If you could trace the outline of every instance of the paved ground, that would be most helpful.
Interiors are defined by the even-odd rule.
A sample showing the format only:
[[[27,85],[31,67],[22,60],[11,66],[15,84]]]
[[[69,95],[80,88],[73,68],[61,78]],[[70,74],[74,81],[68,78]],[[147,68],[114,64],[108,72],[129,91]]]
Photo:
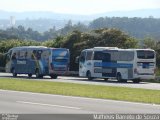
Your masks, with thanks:
[[[50,77],[46,76],[42,79],[36,79],[34,75],[32,78],[29,78],[25,75],[20,75],[16,78],[27,78],[27,80],[41,80],[46,81],[61,82],[73,83],[88,84],[99,85],[114,86],[124,87],[139,88],[147,89],[160,90],[160,83],[150,83],[146,82],[134,83],[131,81],[130,81],[126,83],[120,83],[115,80],[113,80],[105,81],[101,79],[97,79],[95,80],[89,81],[85,78],[75,77],[58,77],[58,79],[50,79]],[[6,77],[7,78],[12,78],[12,74],[6,73],[0,73],[0,78]]]
[[[126,102],[110,100],[95,99],[79,97],[75,97],[58,95],[53,95],[36,93],[24,92],[20,92],[4,90],[0,90],[0,113],[12,113],[16,114],[23,113],[27,114],[31,113],[38,114],[80,114],[103,113],[154,113],[160,113],[160,105],[144,104],[140,103]]]
[[[160,112],[160,105],[151,104],[147,104],[128,102],[109,100],[95,99],[79,97],[75,97],[58,95],[52,95],[36,93],[24,92],[20,92],[5,90],[0,90],[0,113],[1,113],[5,113],[3,117],[8,113],[9,114],[14,114],[14,115],[18,114],[18,119],[21,120],[76,120],[92,120],[94,119],[94,115],[101,114],[116,114],[114,115],[121,114],[144,114],[148,113],[155,114],[159,114]],[[93,80],[94,81],[89,81],[85,78],[73,77],[58,77],[58,79],[51,79],[48,77],[44,77],[44,79],[36,79],[34,75],[33,78],[29,78],[25,75],[21,75],[17,77],[20,78],[27,78],[27,80],[40,80],[58,82],[67,82],[72,83],[89,84],[100,85],[113,86],[130,87],[134,88],[138,88],[153,89],[160,90],[160,84],[156,83],[150,83],[144,82],[137,84],[131,82],[125,83],[119,83],[115,80],[109,81],[107,82],[103,80],[99,79]],[[12,75],[7,73],[0,73],[0,79],[5,77],[6,78],[12,78]],[[0,120],[1,120],[2,116],[1,114],[0,115]]]

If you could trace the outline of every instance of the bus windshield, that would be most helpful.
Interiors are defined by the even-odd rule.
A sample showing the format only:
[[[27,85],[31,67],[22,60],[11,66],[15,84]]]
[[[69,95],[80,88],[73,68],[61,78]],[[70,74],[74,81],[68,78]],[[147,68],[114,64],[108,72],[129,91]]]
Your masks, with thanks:
[[[154,52],[155,51],[148,51],[144,50],[146,51],[142,50],[137,50],[137,58],[142,59],[153,59],[155,57]]]
[[[68,50],[62,49],[54,49],[53,52],[52,57],[54,61],[61,62],[67,61],[67,59],[69,55]]]

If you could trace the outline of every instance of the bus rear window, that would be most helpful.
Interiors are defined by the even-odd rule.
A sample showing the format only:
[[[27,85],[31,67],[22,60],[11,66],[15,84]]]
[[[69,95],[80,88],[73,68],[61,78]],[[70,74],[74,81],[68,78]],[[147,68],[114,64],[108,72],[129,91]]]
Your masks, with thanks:
[[[137,58],[142,59],[153,59],[154,57],[154,52],[153,51],[149,51],[139,50],[137,52]]]

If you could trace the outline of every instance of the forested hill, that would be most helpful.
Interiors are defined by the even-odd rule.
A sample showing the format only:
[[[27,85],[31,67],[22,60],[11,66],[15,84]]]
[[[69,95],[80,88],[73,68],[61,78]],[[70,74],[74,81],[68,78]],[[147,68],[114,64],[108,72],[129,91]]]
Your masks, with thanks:
[[[58,36],[64,36],[73,31],[88,32],[92,30],[98,29],[101,28],[114,28],[119,29],[123,31],[129,35],[136,38],[141,39],[148,37],[155,39],[156,41],[160,41],[160,18],[152,18],[154,17],[146,18],[141,18],[133,17],[135,18],[121,17],[104,17],[106,18],[101,17],[99,18],[94,20],[89,23],[89,25],[86,25],[80,22],[75,24],[72,20],[70,20],[60,29],[56,29],[56,28],[53,23],[53,25],[48,25],[51,27],[46,30],[48,31],[40,32],[39,31],[34,29],[33,26],[39,26],[42,28],[36,28],[39,29],[43,28],[43,26],[41,26],[41,22],[34,22],[33,21],[34,25],[26,27],[26,26],[21,25],[8,28],[4,30],[0,30],[0,40],[13,39],[31,40],[42,41],[54,39]],[[45,24],[48,24],[48,22],[44,20],[43,21],[43,25],[46,26]]]
[[[125,17],[119,18],[121,17],[111,17],[113,18],[105,17],[106,18],[101,17],[99,18],[94,20],[90,23],[89,28],[92,29],[105,28],[117,28],[122,30],[128,33],[128,34],[137,38],[152,37],[158,40],[160,40],[160,18],[155,18],[151,17],[149,18],[136,18],[138,17],[131,18]]]

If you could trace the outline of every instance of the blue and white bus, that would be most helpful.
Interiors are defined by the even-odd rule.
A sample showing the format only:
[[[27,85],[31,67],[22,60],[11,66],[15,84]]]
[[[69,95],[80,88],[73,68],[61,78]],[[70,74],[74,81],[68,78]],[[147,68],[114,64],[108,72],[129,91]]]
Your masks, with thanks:
[[[57,76],[66,74],[68,72],[69,68],[70,54],[68,49],[64,48],[50,48],[42,46],[24,46],[20,47],[16,47],[9,50],[7,54],[7,62],[5,67],[6,71],[7,72],[12,73],[15,78],[17,75],[18,74],[28,74],[29,78],[30,77],[35,74],[37,78],[40,78],[46,75],[48,75],[55,79],[57,78]]]
[[[136,83],[138,83],[143,79],[154,79],[155,77],[156,60],[155,55],[155,51],[151,49],[120,49],[116,47],[93,47],[95,48],[87,49],[83,50],[79,58],[79,76],[86,77],[90,80],[94,78],[103,78],[107,80],[110,78],[116,78],[118,81],[123,82],[127,82],[127,80],[131,80]]]

